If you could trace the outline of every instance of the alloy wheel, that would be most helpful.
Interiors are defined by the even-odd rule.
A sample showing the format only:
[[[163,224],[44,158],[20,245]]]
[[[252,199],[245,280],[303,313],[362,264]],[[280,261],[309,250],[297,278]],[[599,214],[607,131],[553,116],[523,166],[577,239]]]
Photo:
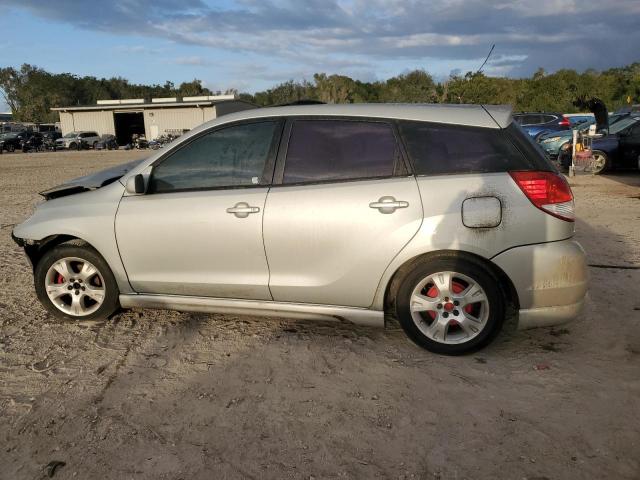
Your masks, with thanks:
[[[413,321],[423,334],[433,341],[445,344],[455,344],[467,342],[480,334],[486,325],[489,315],[489,303],[486,292],[477,282],[468,276],[453,271],[444,271],[432,274],[421,280],[414,289],[410,298],[410,310]]]
[[[52,304],[67,315],[78,317],[87,316],[98,310],[103,303],[106,295],[104,278],[98,269],[91,263],[86,260],[75,257],[67,257],[58,260],[50,266],[45,277],[45,291]]]
[[[601,172],[605,169],[606,165],[606,158],[603,154],[599,153],[595,153],[593,156],[592,164],[592,168],[593,172],[597,173]]]

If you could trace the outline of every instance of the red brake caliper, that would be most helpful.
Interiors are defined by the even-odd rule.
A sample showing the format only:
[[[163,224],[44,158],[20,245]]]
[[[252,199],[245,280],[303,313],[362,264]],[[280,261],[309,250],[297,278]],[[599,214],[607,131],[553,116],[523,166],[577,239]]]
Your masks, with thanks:
[[[452,285],[453,294],[454,293],[458,294],[465,290],[465,286],[458,282],[454,281]],[[438,291],[437,286],[433,285],[427,290],[426,295],[427,297],[434,298],[438,296]],[[472,313],[473,309],[473,304],[469,304],[464,307],[464,310],[468,313]],[[436,316],[436,312],[431,311],[426,312],[431,316],[431,318],[435,320]]]
[[[64,277],[59,273],[56,274],[55,282],[56,284],[60,284],[64,283]]]

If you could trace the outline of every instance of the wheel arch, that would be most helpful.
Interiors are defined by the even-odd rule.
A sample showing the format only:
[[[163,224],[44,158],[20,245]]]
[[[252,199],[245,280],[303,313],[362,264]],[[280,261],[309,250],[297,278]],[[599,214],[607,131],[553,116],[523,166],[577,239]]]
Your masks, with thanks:
[[[409,259],[397,268],[390,278],[385,288],[383,302],[385,314],[393,314],[395,310],[395,301],[398,290],[403,280],[416,264],[444,257],[450,257],[454,256],[480,265],[488,269],[498,280],[500,288],[505,296],[507,303],[511,305],[517,310],[519,309],[519,300],[517,291],[513,283],[506,273],[498,266],[490,260],[474,253],[460,250],[438,250],[415,256]]]
[[[85,240],[72,235],[62,234],[57,234],[48,236],[37,242],[30,244],[25,244],[24,247],[25,252],[31,263],[34,271],[41,258],[49,251],[57,246],[64,244],[70,244],[78,246],[89,246],[104,258],[104,256],[95,247]]]

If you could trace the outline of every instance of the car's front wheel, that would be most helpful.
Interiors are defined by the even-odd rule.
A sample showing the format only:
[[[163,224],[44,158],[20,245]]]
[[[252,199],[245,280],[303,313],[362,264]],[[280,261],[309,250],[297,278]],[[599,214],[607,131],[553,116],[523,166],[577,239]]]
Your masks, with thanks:
[[[396,298],[396,312],[399,322],[406,333],[415,343],[435,353],[457,355],[473,351],[489,343],[500,329],[505,317],[505,301],[498,279],[485,267],[479,262],[453,254],[448,254],[418,263],[401,282]]]
[[[593,157],[592,164],[592,173],[597,175],[602,173],[606,171],[610,168],[610,164],[609,159],[606,153],[595,149],[592,153]]]
[[[105,260],[92,248],[86,245],[62,244],[47,252],[37,264],[34,275],[37,296],[45,308],[56,317],[68,320],[85,320],[101,318],[106,318],[119,308],[119,293],[115,278]]]

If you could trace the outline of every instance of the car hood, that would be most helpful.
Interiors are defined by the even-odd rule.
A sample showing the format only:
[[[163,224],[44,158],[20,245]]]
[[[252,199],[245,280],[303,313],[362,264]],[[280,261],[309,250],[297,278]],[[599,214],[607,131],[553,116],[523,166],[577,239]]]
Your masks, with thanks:
[[[607,129],[609,125],[609,117],[607,107],[603,101],[596,97],[588,98],[584,97],[580,97],[572,104],[581,109],[586,108],[594,114],[597,131]]]
[[[65,183],[39,193],[47,200],[83,192],[89,190],[94,190],[100,188],[120,179],[121,177],[141,163],[145,159],[137,160],[113,167],[85,176],[73,179]]]

